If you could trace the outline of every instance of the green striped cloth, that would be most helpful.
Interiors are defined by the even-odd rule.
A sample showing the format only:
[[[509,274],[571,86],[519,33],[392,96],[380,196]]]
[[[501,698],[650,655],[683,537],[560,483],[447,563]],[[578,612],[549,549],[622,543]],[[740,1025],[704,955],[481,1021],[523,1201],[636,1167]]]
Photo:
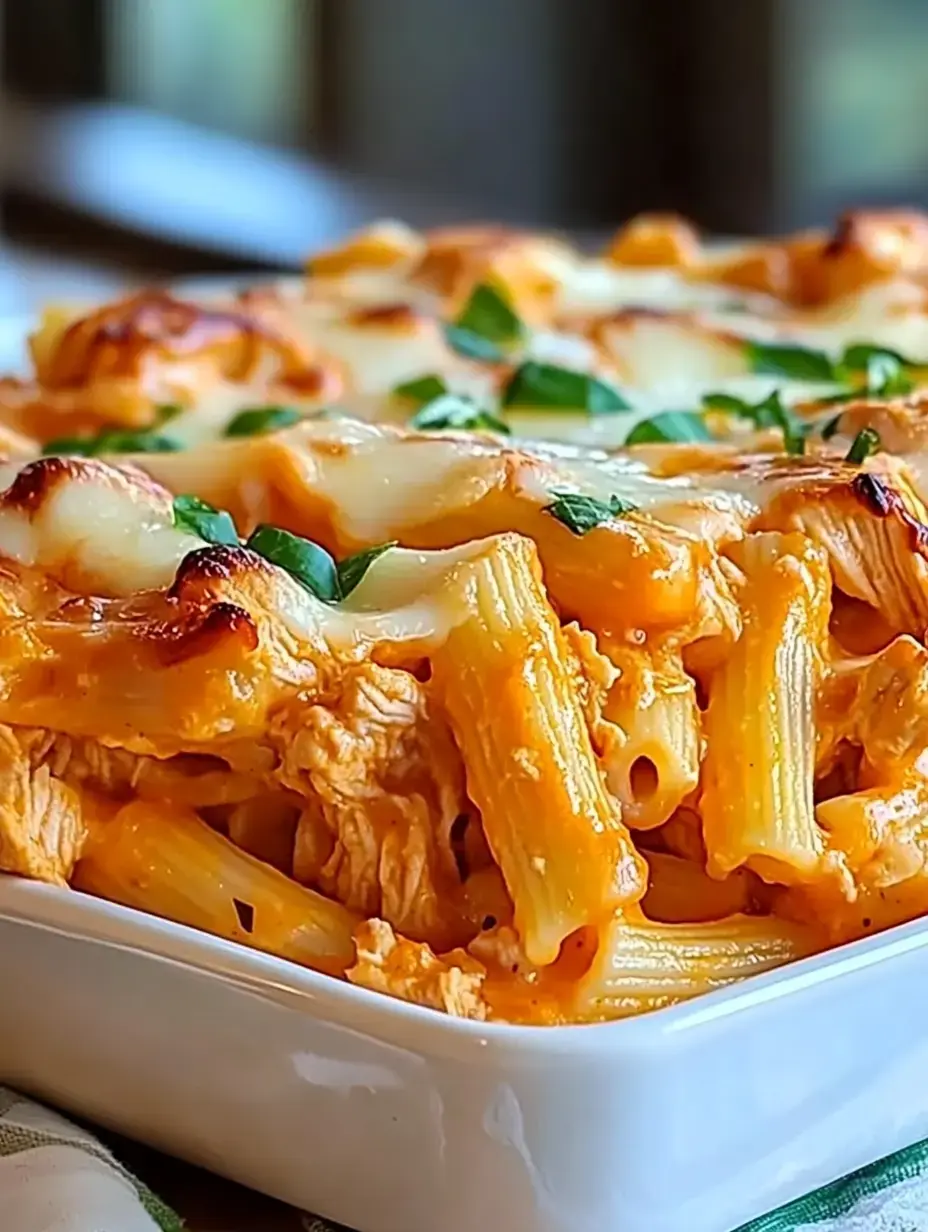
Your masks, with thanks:
[[[115,1160],[110,1152],[82,1128],[0,1086],[0,1207],[6,1214],[12,1202],[22,1202],[15,1210],[28,1212],[20,1227],[3,1222],[3,1232],[44,1232],[48,1227],[67,1232],[120,1232],[131,1227],[131,1232],[182,1232],[182,1221]],[[928,1139],[741,1227],[735,1232],[928,1232]],[[303,1219],[307,1232],[339,1232],[331,1225],[308,1215]],[[75,1209],[73,1194],[78,1192],[87,1197],[87,1209]],[[49,1222],[29,1221],[28,1214],[48,1210]],[[30,1205],[27,1183],[32,1168],[36,1201]],[[65,1215],[56,1221],[55,1192]]]

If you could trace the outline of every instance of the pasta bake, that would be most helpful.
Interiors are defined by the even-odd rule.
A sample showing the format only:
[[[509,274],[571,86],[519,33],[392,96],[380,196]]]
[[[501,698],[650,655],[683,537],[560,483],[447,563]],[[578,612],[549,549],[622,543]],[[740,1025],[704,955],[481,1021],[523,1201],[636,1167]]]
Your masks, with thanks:
[[[462,1017],[543,1024],[596,1022],[656,1009],[928,913],[928,217],[892,212],[847,214],[833,231],[717,249],[674,216],[635,218],[595,257],[550,237],[480,226],[423,233],[384,222],[309,261],[304,275],[199,301],[151,288],[104,305],[50,307],[31,338],[31,371],[0,381],[0,871],[96,895],[231,939],[379,992]]]

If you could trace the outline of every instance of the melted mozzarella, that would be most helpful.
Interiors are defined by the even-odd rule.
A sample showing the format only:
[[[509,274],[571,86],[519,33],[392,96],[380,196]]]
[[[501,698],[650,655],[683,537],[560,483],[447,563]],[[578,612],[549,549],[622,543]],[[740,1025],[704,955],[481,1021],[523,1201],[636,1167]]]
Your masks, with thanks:
[[[561,290],[559,306],[566,313],[607,313],[630,307],[644,307],[669,311],[685,311],[703,308],[734,312],[753,311],[761,315],[773,310],[775,302],[764,296],[706,282],[692,281],[683,278],[678,271],[668,268],[640,268],[618,267],[600,258],[577,263]]]
[[[91,593],[118,596],[169,586],[184,555],[203,545],[203,541],[172,526],[170,513],[134,498],[128,490],[83,478],[55,484],[34,514],[15,508],[0,508],[0,553],[23,564],[55,571],[67,570],[69,585],[81,581]]]

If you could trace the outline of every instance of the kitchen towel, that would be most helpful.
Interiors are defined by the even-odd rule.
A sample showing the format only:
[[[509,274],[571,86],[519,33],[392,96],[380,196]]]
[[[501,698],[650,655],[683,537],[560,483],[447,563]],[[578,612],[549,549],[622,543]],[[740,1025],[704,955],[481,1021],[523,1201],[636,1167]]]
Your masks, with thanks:
[[[118,1163],[109,1151],[86,1130],[26,1098],[0,1086],[0,1205],[3,1232],[183,1232],[181,1219]],[[928,1144],[925,1140],[740,1228],[736,1232],[928,1232]],[[324,1221],[306,1215],[303,1222],[307,1232],[340,1232]]]

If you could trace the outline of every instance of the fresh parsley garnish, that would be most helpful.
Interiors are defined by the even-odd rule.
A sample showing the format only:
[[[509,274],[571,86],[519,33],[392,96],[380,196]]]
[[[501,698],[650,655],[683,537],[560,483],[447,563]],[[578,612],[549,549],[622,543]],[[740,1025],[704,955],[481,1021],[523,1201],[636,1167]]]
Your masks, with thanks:
[[[339,598],[344,599],[355,589],[365,575],[372,564],[381,556],[390,549],[397,546],[397,541],[391,541],[361,551],[342,560],[337,566],[337,573],[340,593]]]
[[[239,539],[235,525],[229,513],[218,509],[193,495],[179,495],[174,498],[172,510],[174,527],[196,536],[213,545],[238,545]]]
[[[500,346],[478,334],[455,325],[445,325],[445,336],[449,346],[459,354],[467,358],[488,363],[500,363],[505,359],[505,355]]]
[[[102,429],[94,435],[55,438],[44,445],[41,452],[45,455],[97,456],[108,453],[147,452],[169,452],[180,451],[182,443],[156,430],[181,414],[185,408],[178,404],[160,404],[155,407],[155,423],[151,428],[135,431],[107,428]]]
[[[499,291],[489,284],[481,283],[475,287],[456,322],[457,327],[501,345],[513,344],[522,338],[524,326],[508,301]]]
[[[434,374],[428,374],[413,380],[399,384],[392,391],[394,395],[422,404],[430,402],[448,392],[448,388],[443,378]]]
[[[559,521],[575,535],[581,536],[603,523],[616,517],[634,511],[637,506],[614,495],[609,496],[608,501],[604,501],[577,493],[570,493],[554,491],[550,494],[556,498],[548,505],[544,506],[544,512],[548,513]]]
[[[881,440],[879,434],[875,429],[868,427],[863,427],[856,435],[846,455],[845,461],[858,465],[862,464],[867,457],[881,448]]]
[[[530,360],[521,364],[512,375],[501,397],[502,406],[511,407],[552,408],[584,411],[592,415],[613,413],[630,410],[630,406],[614,386],[590,374],[574,371],[550,364]]]
[[[842,366],[853,371],[867,371],[870,361],[875,357],[879,358],[888,357],[901,367],[907,367],[916,366],[899,352],[887,347],[878,344],[862,343],[856,343],[848,346],[844,351],[841,361]]]
[[[489,431],[501,434],[509,434],[510,430],[507,424],[489,412],[478,407],[470,400],[445,393],[424,405],[409,421],[409,426],[420,431],[451,429],[462,430]]]
[[[831,440],[838,432],[842,415],[839,413],[826,422],[822,428],[821,433],[822,440]]]
[[[337,563],[329,552],[319,544],[270,525],[262,524],[253,531],[244,546],[287,572],[319,599],[329,603],[336,603],[346,598],[357,586],[375,561],[397,543],[393,541],[362,550]],[[241,546],[232,516],[193,495],[179,495],[173,499],[173,525],[179,529],[196,536],[213,545]]]
[[[779,376],[799,381],[816,382],[832,382],[836,380],[835,365],[826,353],[794,344],[767,344],[750,340],[746,346],[751,371],[757,374]]]
[[[707,426],[701,413],[689,411],[664,411],[636,424],[626,438],[625,445],[650,443],[681,442],[697,442],[711,441],[713,437]]]
[[[785,405],[778,390],[774,390],[767,397],[756,403],[752,403],[740,398],[722,393],[711,393],[704,396],[703,404],[706,409],[726,412],[748,420],[758,429],[779,428],[783,435],[785,452],[792,454],[804,454],[806,437],[811,427],[801,420]]]
[[[303,416],[299,411],[293,408],[282,406],[265,406],[245,409],[236,414],[226,426],[224,433],[225,437],[245,437],[272,432],[296,424]]]
[[[337,564],[329,552],[320,545],[271,525],[261,525],[253,531],[245,546],[286,571],[315,596],[328,603],[336,603],[347,597],[359,583],[370,567],[384,552],[397,545],[393,542],[362,551]]]
[[[489,362],[498,362],[503,359],[505,349],[518,343],[524,335],[523,323],[500,292],[488,283],[481,283],[475,287],[457,320],[445,328],[447,341],[451,347],[466,357]]]
[[[326,549],[313,542],[276,527],[268,525],[260,525],[250,535],[245,546],[286,571],[317,597],[327,602],[338,602],[340,591],[336,562]]]
[[[113,453],[146,453],[179,451],[182,447],[180,442],[166,435],[152,431],[134,432],[118,430],[105,430],[93,436],[55,438],[42,446],[43,455],[67,455],[92,457]]]
[[[888,348],[870,344],[854,344],[846,349],[839,365],[850,373],[862,371],[866,374],[866,384],[864,390],[854,390],[852,396],[868,395],[873,397],[886,398],[905,395],[913,391],[915,383],[905,369],[914,366],[899,353]]]

